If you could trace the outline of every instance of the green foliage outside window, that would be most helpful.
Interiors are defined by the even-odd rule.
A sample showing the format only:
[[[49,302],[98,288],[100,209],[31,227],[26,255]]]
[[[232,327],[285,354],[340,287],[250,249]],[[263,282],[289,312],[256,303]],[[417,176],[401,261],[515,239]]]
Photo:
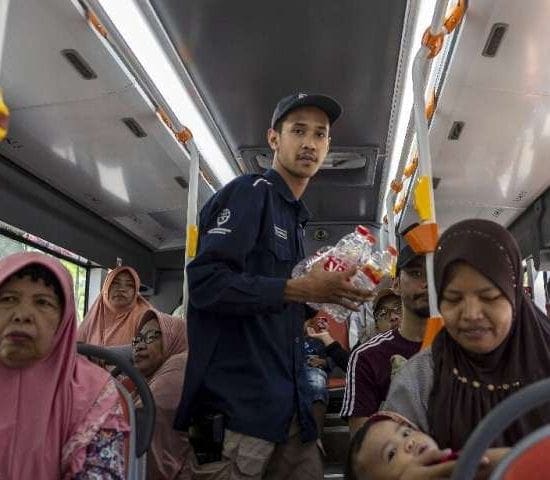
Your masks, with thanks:
[[[78,317],[78,324],[82,321],[84,314],[86,290],[86,285],[87,269],[79,265],[64,259],[59,259],[72,276],[74,287],[74,292]],[[46,253],[35,247],[11,238],[0,234],[0,259],[14,253],[32,251]]]

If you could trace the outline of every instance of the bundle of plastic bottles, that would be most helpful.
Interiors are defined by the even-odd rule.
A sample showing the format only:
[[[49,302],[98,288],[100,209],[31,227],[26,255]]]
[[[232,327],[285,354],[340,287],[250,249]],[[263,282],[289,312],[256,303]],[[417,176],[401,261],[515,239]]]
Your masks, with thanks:
[[[391,275],[395,268],[397,252],[394,248],[390,247],[383,252],[376,250],[376,238],[366,226],[358,225],[354,231],[342,237],[334,247],[325,247],[314,254],[298,263],[293,270],[292,277],[299,277],[309,273],[316,264],[322,262],[325,270],[343,272],[357,267],[356,272],[350,280],[353,285],[361,289],[374,290],[385,275]],[[343,306],[334,304],[317,304],[309,303],[311,307],[325,312],[337,321],[345,322],[353,311]]]

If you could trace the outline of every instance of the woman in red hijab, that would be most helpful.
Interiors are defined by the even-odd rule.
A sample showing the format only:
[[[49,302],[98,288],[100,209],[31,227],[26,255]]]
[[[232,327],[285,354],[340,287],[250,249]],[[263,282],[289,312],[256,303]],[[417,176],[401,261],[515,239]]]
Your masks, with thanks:
[[[138,323],[145,311],[153,307],[139,294],[140,280],[136,271],[130,267],[122,266],[111,271],[107,276],[99,296],[87,314],[78,332],[78,341],[98,345],[108,346],[130,344],[136,330]]]
[[[129,428],[123,412],[119,394],[109,374],[76,352],[76,317],[72,278],[58,260],[39,253],[19,253],[0,259],[0,479],[60,480],[83,476],[87,478],[106,474],[113,479],[125,479],[125,451]]]

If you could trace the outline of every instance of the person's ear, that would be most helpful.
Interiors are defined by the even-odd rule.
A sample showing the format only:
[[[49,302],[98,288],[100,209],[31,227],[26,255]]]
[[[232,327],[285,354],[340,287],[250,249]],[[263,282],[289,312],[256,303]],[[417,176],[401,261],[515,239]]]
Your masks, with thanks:
[[[267,132],[267,140],[270,147],[274,152],[277,151],[279,144],[280,139],[280,135],[279,132],[272,128],[269,128]]]
[[[400,286],[400,280],[399,273],[398,273],[393,281],[392,289],[396,294],[400,296],[401,295]]]

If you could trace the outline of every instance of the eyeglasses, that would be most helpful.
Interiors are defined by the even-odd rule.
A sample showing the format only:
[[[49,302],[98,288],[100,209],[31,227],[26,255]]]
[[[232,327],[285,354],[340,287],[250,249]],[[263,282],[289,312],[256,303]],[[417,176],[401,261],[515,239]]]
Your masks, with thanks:
[[[150,344],[152,343],[161,337],[162,333],[160,330],[156,330],[152,331],[148,331],[145,335],[139,334],[138,334],[133,338],[132,342],[132,346],[135,347],[140,343],[143,342],[146,344]]]
[[[378,318],[382,317],[385,317],[393,313],[400,315],[402,314],[402,307],[400,304],[399,306],[391,307],[387,307],[381,308],[375,312],[374,316]]]

